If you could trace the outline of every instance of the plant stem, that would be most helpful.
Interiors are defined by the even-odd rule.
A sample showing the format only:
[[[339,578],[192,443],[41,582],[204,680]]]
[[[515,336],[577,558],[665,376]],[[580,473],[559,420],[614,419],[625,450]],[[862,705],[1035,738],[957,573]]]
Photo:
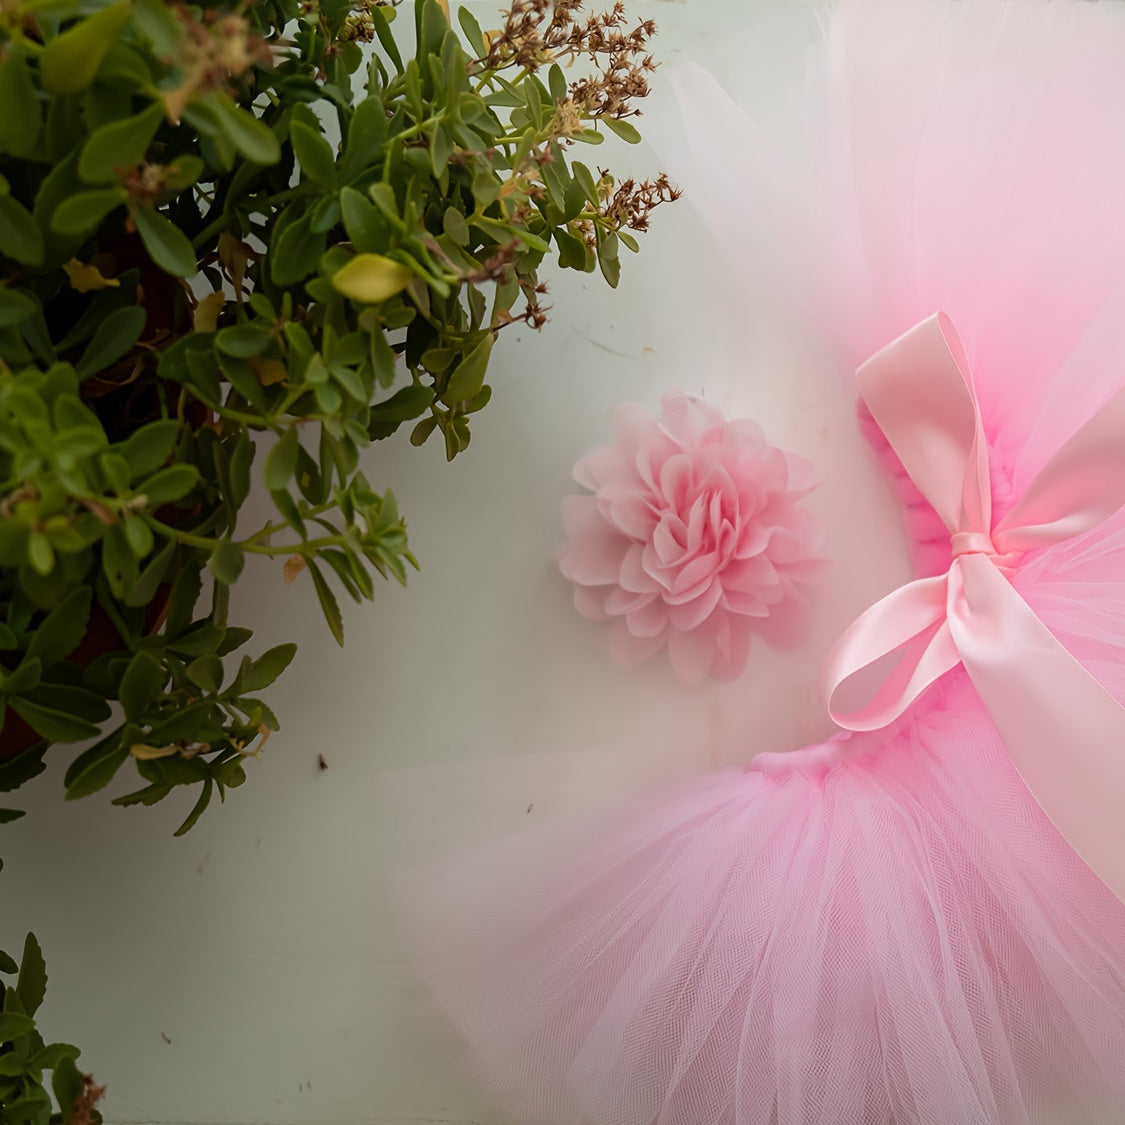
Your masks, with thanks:
[[[259,543],[255,540],[262,535],[261,531],[246,540],[233,542],[245,552],[270,557],[295,554],[305,556],[314,555],[321,549],[344,544],[346,538],[340,534],[288,544],[274,546]],[[204,537],[172,527],[145,513],[143,517],[153,531],[184,545],[212,552],[218,545],[220,540]]]
[[[430,117],[397,134],[396,140],[407,140],[412,139],[424,132],[427,127],[434,125],[443,123],[445,119],[444,113]]]
[[[192,241],[193,248],[198,249],[213,237],[226,229],[234,217],[234,212],[226,212],[202,230]],[[294,198],[304,190],[306,184],[302,183],[269,197],[260,203],[263,208],[267,208]]]

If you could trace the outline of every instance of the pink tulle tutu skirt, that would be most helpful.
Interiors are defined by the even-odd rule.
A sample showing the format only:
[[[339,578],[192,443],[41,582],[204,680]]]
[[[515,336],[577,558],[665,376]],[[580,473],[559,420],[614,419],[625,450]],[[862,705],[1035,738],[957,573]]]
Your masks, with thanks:
[[[965,671],[955,668],[890,727],[797,750],[518,834],[418,870],[395,894],[417,969],[467,1045],[474,1073],[521,1125],[1060,1125],[1125,1122],[1125,907],[1069,848],[1024,785]],[[1061,444],[1125,381],[1125,20],[1107,4],[881,3],[841,0],[811,53],[805,91],[781,140],[766,136],[706,74],[684,69],[675,78],[685,130],[664,135],[661,153],[730,252],[745,295],[768,290],[786,294],[847,370],[939,307],[957,323],[973,366],[989,448],[997,518]],[[1120,512],[1094,531],[1031,555],[1012,581],[1049,629],[1118,700],[1125,701],[1125,519]],[[898,484],[919,574],[949,566],[948,536],[868,420],[859,419]]]

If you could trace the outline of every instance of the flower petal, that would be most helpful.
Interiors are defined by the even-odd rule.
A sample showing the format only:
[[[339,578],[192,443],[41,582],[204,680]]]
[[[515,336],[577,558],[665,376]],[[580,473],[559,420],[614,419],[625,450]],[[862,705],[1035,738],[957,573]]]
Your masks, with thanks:
[[[569,541],[559,554],[559,566],[564,576],[579,584],[602,585],[617,582],[623,561],[632,543],[605,521],[593,497],[569,496],[563,499],[563,515]]]
[[[628,612],[625,616],[627,628],[634,636],[651,637],[661,634],[667,625],[669,618],[669,610],[667,605],[659,599],[653,598],[646,603]]]
[[[715,578],[700,595],[691,600],[671,607],[668,619],[672,627],[679,631],[686,631],[697,628],[712,615],[724,597],[722,582]]]

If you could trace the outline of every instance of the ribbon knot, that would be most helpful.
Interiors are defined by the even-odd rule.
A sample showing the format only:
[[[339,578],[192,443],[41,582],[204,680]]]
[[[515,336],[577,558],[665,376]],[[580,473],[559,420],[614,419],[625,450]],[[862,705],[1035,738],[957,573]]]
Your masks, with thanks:
[[[982,554],[994,558],[1000,557],[993,543],[989,534],[982,532],[955,532],[951,537],[951,546],[953,557],[957,558],[968,554]]]
[[[825,661],[824,682],[830,713],[843,728],[872,731],[896,719],[929,685],[957,665],[963,664],[1002,736],[1008,752],[1033,796],[1078,854],[1123,902],[1125,898],[1125,848],[1120,826],[1125,816],[1125,710],[1090,676],[1029,607],[1010,581],[1027,551],[1057,543],[1092,529],[1125,505],[1125,390],[1118,393],[1050,459],[1005,517],[993,527],[987,446],[967,358],[950,318],[937,312],[867,361],[856,372],[860,393],[906,470],[948,528],[953,559],[946,574],[916,580],[892,592],[861,615],[842,636]],[[838,702],[845,684],[863,670],[879,671],[891,656],[899,657],[865,706],[845,712]]]

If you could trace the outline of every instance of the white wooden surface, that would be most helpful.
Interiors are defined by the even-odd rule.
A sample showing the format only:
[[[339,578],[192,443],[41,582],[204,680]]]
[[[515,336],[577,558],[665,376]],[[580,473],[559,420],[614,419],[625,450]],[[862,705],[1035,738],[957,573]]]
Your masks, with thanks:
[[[381,770],[544,748],[566,753],[651,738],[694,746],[700,763],[745,760],[757,749],[796,746],[828,728],[813,688],[813,672],[827,644],[853,615],[906,573],[904,559],[894,553],[877,568],[842,547],[845,520],[863,518],[884,541],[897,541],[896,516],[885,485],[861,448],[845,393],[810,392],[808,374],[820,361],[766,323],[719,320],[713,246],[687,203],[659,211],[639,260],[627,255],[622,288],[611,294],[596,277],[551,277],[553,321],[540,335],[506,335],[494,354],[494,402],[475,424],[473,448],[448,467],[436,443],[417,451],[402,440],[372,450],[368,476],[396,488],[422,568],[407,590],[386,586],[376,603],[347,612],[348,647],[338,650],[322,624],[307,581],[284,587],[279,566],[247,567],[231,616],[255,628],[258,648],[289,639],[300,641],[300,655],[271,698],[284,724],[244,786],[181,841],[170,836],[187,807],[180,796],[155,809],[111,809],[105,794],[68,806],[59,797],[67,753],[56,753],[50,771],[18,795],[31,814],[0,839],[0,947],[15,948],[28,927],[40,935],[52,976],[42,1020],[47,1034],[84,1046],[83,1064],[109,1086],[104,1108],[109,1123],[315,1125],[499,1123],[504,1118],[459,1072],[405,966],[377,883],[387,835],[374,795]],[[811,457],[827,478],[811,503],[829,525],[835,565],[818,594],[816,630],[807,650],[779,657],[761,648],[738,683],[687,689],[658,664],[625,673],[613,666],[600,628],[577,617],[552,559],[563,537],[558,507],[576,457],[609,438],[608,410],[626,398],[653,404],[672,385],[707,395],[731,414],[756,417],[774,441]],[[739,82],[749,103],[767,116],[779,90],[796,82],[815,19],[805,1],[631,0],[631,10],[659,23],[658,55],[669,63],[690,57]],[[420,807],[413,827],[431,846],[455,846],[460,828]],[[649,172],[660,165],[651,151],[622,149],[613,153],[614,168]],[[655,96],[642,125],[671,110],[666,93]],[[476,3],[483,24],[496,6]]]

